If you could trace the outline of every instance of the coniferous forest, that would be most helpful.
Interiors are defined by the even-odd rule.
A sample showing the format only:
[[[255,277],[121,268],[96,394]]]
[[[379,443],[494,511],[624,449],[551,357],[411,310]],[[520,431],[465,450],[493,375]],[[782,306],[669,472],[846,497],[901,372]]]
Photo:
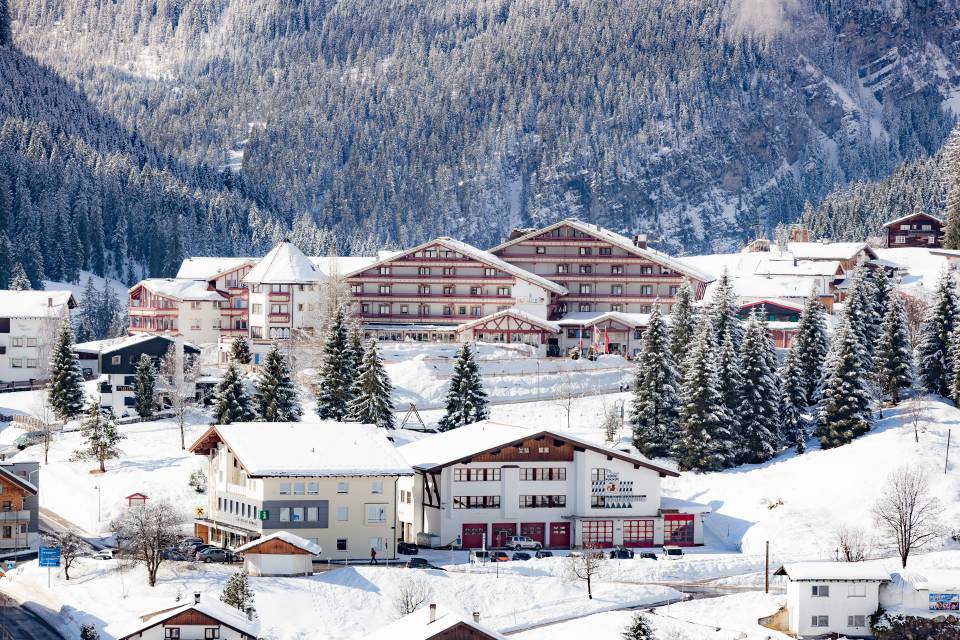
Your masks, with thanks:
[[[0,283],[18,261],[36,286],[41,278],[72,280],[81,269],[130,281],[145,275],[172,275],[184,254],[258,254],[286,234],[311,253],[367,253],[377,247],[408,245],[442,233],[485,246],[502,239],[511,227],[539,225],[574,215],[619,231],[647,231],[666,251],[685,252],[728,249],[804,213],[819,234],[852,235],[879,194],[875,180],[926,179],[954,121],[948,109],[960,54],[952,39],[960,14],[957,1],[808,0],[763,3],[711,0],[594,2],[586,0],[419,0],[404,3],[351,0],[93,0],[0,0]],[[943,205],[939,187],[915,185],[895,203]]]

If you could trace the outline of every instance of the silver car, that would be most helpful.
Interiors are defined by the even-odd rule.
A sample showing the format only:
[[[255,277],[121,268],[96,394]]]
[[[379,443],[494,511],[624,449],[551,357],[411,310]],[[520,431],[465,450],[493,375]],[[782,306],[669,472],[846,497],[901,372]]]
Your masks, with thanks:
[[[532,539],[526,536],[512,536],[507,539],[505,546],[516,551],[524,549],[538,550],[542,548],[542,544],[538,541]]]

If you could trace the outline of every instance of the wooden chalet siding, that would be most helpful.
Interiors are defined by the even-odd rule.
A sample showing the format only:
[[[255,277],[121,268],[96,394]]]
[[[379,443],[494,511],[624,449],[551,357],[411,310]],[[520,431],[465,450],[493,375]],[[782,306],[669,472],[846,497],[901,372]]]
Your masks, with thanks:
[[[281,539],[274,538],[257,545],[243,552],[251,554],[306,555],[311,555],[310,552],[295,546]]]
[[[0,487],[2,487],[2,492],[0,492],[0,506],[5,506],[5,502],[10,502],[10,511],[20,511],[24,509],[25,490],[20,486],[11,481],[7,478],[0,476]]]
[[[190,625],[212,627],[219,627],[222,623],[215,619],[200,612],[191,609],[180,613],[164,621],[162,626],[186,626]]]
[[[434,635],[427,637],[427,640],[492,640],[494,636],[476,629],[466,624],[461,622]]]
[[[942,222],[930,216],[923,214],[918,214],[894,223],[887,227],[887,248],[910,247],[938,248],[942,246],[943,230]],[[930,225],[930,230],[924,230],[923,225]],[[897,242],[897,237],[902,237],[904,242]],[[901,226],[908,226],[910,229],[902,229]]]
[[[552,461],[574,461],[574,447],[571,443],[559,441],[551,438],[525,440],[522,444],[504,447],[498,451],[479,455],[471,457],[471,462],[529,462]],[[545,453],[539,453],[539,447],[548,447],[549,451]],[[528,448],[530,453],[521,453],[519,448]]]

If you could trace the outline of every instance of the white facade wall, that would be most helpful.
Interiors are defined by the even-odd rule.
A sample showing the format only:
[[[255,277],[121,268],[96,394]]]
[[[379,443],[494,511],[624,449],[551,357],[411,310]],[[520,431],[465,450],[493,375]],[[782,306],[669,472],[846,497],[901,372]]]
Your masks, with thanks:
[[[0,351],[6,351],[0,354],[0,383],[21,382],[32,380],[45,380],[49,373],[49,362],[60,322],[69,312],[65,305],[60,317],[10,317],[10,333],[0,333]],[[0,315],[15,313],[16,309],[2,309]]]
[[[215,344],[219,341],[221,319],[219,302],[204,300],[183,300],[178,302],[178,333],[191,343],[200,346]]]
[[[205,630],[214,627],[198,625],[169,625],[180,629],[180,640],[204,640],[205,636]],[[130,636],[133,638],[139,638],[143,640],[165,640],[165,624],[160,624],[150,628],[138,635]],[[242,640],[243,635],[228,627],[222,625],[218,625],[219,630],[219,636],[221,640]]]
[[[512,306],[520,310],[539,318],[547,319],[549,310],[549,304],[551,299],[552,293],[540,285],[517,278],[513,286],[513,294],[514,302]]]
[[[308,575],[313,573],[312,555],[306,554],[263,554],[246,552],[244,556],[244,567],[249,574],[255,576],[285,576]]]
[[[829,581],[787,581],[787,606],[790,631],[801,636],[813,636],[837,633],[853,636],[870,636],[869,616],[877,611],[879,603],[879,582],[859,581],[827,580]],[[849,626],[850,616],[865,616],[865,627]],[[829,587],[829,596],[814,596],[812,592],[815,585]],[[813,616],[827,616],[827,626],[813,626]]]

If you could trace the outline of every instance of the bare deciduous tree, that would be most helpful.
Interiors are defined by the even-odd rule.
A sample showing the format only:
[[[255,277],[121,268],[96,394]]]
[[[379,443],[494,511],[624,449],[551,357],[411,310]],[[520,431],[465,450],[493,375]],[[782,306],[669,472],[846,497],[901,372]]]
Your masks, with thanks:
[[[425,604],[432,594],[432,589],[427,581],[420,575],[410,577],[402,582],[397,588],[393,597],[393,604],[396,611],[400,616],[407,615],[415,611]]]
[[[185,450],[185,436],[186,414],[189,408],[196,404],[196,382],[200,374],[199,358],[188,357],[185,353],[178,357],[176,345],[170,345],[160,362],[159,369],[159,383],[157,387],[158,395],[167,400],[178,424],[182,450]],[[163,404],[158,398],[158,404],[163,408]]]
[[[176,543],[180,536],[179,531],[185,519],[182,513],[167,500],[158,500],[148,504],[130,508],[111,524],[120,546],[130,550],[138,563],[144,564],[147,570],[149,587],[155,586],[158,570],[163,560],[161,556],[162,549]]]
[[[566,569],[569,578],[585,581],[587,587],[588,599],[592,599],[592,581],[596,579],[601,575],[605,565],[605,561],[606,557],[602,550],[594,548],[585,548],[582,552],[568,556]]]
[[[907,321],[907,326],[910,338],[911,347],[916,347],[918,342],[918,337],[926,315],[928,304],[924,298],[917,296],[906,295],[901,293],[903,300]]]
[[[942,526],[940,519],[942,508],[939,500],[931,494],[928,477],[924,471],[916,467],[905,466],[892,473],[889,477],[882,493],[872,510],[875,521],[888,546],[896,551],[905,569],[910,552],[922,548],[941,536]]]
[[[48,456],[55,434],[62,429],[62,424],[58,422],[56,414],[52,405],[51,405],[48,393],[42,393],[38,395],[34,408],[34,414],[38,421],[35,427],[35,429],[40,435],[44,458],[44,465],[48,465]]]
[[[65,580],[70,580],[69,571],[74,564],[77,558],[81,557],[87,550],[89,546],[82,538],[72,532],[68,531],[44,535],[46,545],[60,548],[61,567],[63,568]]]
[[[560,385],[557,388],[555,399],[556,404],[565,412],[567,429],[571,429],[571,415],[574,407],[581,394],[571,374],[568,372],[563,374]]]
[[[918,381],[914,381],[912,388],[911,398],[910,402],[906,404],[905,412],[908,419],[907,424],[913,427],[915,438],[915,442],[919,443],[919,432],[925,432],[928,421],[929,413],[929,408],[924,401],[922,396],[924,392]]]
[[[839,555],[839,559],[848,562],[858,562],[866,560],[869,555],[870,549],[870,544],[866,534],[863,529],[852,526],[844,525],[837,528],[835,532],[835,541]]]

